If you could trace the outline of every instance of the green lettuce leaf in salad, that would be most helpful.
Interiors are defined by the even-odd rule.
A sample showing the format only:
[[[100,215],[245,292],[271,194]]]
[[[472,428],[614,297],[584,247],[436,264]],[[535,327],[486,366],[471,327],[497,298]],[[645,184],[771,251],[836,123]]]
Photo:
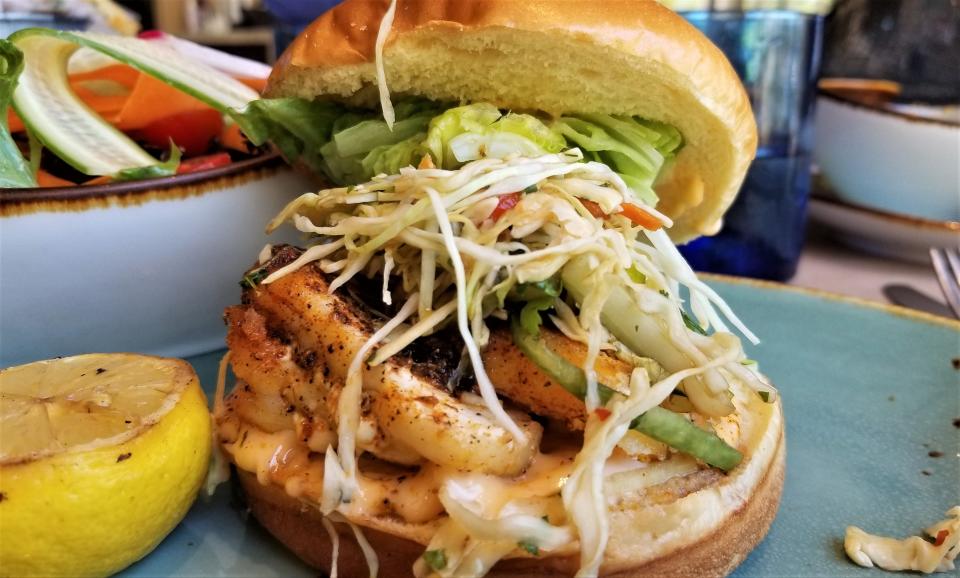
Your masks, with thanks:
[[[176,174],[179,167],[182,154],[180,149],[171,141],[168,160],[147,166],[124,169],[119,171],[112,176],[112,180],[118,182],[139,180],[172,176]]]
[[[20,74],[23,69],[24,64],[22,52],[10,42],[5,40],[0,40],[0,188],[26,188],[38,186],[34,173],[13,139],[7,121],[7,112]]]

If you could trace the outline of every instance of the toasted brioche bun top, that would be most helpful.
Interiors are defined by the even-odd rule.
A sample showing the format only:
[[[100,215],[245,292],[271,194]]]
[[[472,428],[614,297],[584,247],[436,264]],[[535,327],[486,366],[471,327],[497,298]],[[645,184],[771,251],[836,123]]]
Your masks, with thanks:
[[[652,0],[607,0],[598,3],[569,0],[399,0],[393,25],[384,50],[385,75],[392,94],[422,96],[436,101],[489,102],[505,109],[541,111],[554,115],[577,113],[627,114],[668,123],[680,129],[686,142],[669,174],[663,175],[656,189],[662,200],[658,208],[677,220],[671,234],[678,241],[718,231],[721,217],[732,202],[756,151],[756,129],[748,98],[736,74],[720,50],[681,17]],[[375,42],[390,0],[347,0],[315,21],[291,45],[276,64],[265,93],[270,97],[330,98],[368,107],[376,104]]]

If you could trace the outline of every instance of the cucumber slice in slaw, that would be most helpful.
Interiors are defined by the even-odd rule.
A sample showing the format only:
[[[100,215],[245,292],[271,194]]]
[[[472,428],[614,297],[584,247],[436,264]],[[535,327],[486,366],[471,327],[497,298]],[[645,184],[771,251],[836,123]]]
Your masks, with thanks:
[[[92,33],[73,33],[40,28],[31,28],[16,32],[8,38],[24,53],[26,64],[13,98],[14,109],[32,134],[59,157],[81,172],[90,175],[114,175],[126,170],[160,165],[160,161],[151,156],[131,139],[105,121],[78,98],[69,85],[67,67],[70,58],[80,46],[92,49],[154,77],[194,97],[235,120],[256,145],[264,138],[257,126],[247,121],[243,113],[249,103],[259,98],[259,94],[239,81],[209,67],[192,61],[167,45],[139,39]]]

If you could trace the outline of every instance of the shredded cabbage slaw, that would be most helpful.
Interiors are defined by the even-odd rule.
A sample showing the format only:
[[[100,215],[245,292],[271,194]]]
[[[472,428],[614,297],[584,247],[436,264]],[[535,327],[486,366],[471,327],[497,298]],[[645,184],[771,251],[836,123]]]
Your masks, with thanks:
[[[562,275],[569,291],[553,303],[568,336],[589,346],[583,369],[588,377],[588,430],[573,473],[562,492],[572,526],[523,526],[545,544],[555,545],[557,534],[581,540],[582,576],[596,574],[607,539],[605,502],[602,493],[603,465],[636,416],[664,401],[682,383],[694,403],[728,391],[728,379],[739,379],[758,391],[775,392],[758,373],[741,363],[745,358],[738,339],[725,331],[728,322],[752,340],[756,339],[712,289],[698,280],[663,230],[645,230],[617,211],[626,203],[637,203],[636,196],[617,173],[601,162],[586,162],[577,148],[530,158],[516,153],[470,161],[457,170],[405,167],[398,174],[379,175],[367,183],[306,194],[291,202],[268,226],[271,231],[288,221],[316,242],[295,261],[265,278],[265,285],[311,262],[333,277],[330,291],[361,275],[382,286],[382,300],[387,304],[400,297],[405,305],[364,346],[353,362],[339,407],[338,446],[327,451],[323,512],[334,512],[356,486],[355,446],[362,361],[376,366],[417,339],[455,322],[470,356],[483,402],[501,425],[519,439],[524,434],[505,411],[483,367],[479,352],[490,338],[486,318],[507,318],[503,296],[521,284],[543,282]],[[603,310],[612,299],[627,299],[662,327],[650,338],[694,364],[651,385],[645,368],[635,369],[629,395],[618,395],[605,404],[612,417],[600,423],[593,410],[600,407],[593,362],[601,349],[613,347],[616,340],[605,327]],[[517,542],[489,541],[493,531],[478,533],[476,513],[452,507],[453,497],[444,502],[451,520],[445,532],[470,535],[471,552],[448,556],[448,572],[486,570],[514,549]],[[708,336],[689,329],[681,315],[680,287],[689,292],[693,315],[702,328],[719,330]],[[520,519],[506,509],[485,520],[508,534]],[[493,219],[500,197],[520,193],[515,205]],[[670,219],[642,201],[638,207],[668,228]],[[592,201],[604,212],[598,217],[587,206]],[[580,280],[568,282],[565,272],[574,271]],[[438,544],[450,541],[438,533]]]

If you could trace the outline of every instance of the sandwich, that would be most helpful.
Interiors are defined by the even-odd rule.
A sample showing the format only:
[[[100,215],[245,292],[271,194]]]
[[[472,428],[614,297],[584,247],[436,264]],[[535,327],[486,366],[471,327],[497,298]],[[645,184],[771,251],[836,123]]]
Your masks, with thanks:
[[[777,511],[784,475],[783,416],[777,391],[744,352],[741,339],[757,339],[714,290],[695,276],[675,244],[717,230],[755,152],[756,131],[747,96],[723,54],[681,18],[653,1],[582,3],[554,1],[392,2],[346,0],[309,26],[282,56],[256,109],[271,121],[271,138],[289,160],[324,177],[327,187],[293,200],[267,228],[294,226],[303,236],[303,245],[266,246],[242,280],[242,302],[226,310],[228,357],[238,383],[225,399],[222,378],[215,411],[218,438],[256,519],[296,555],[325,573],[352,576],[728,575],[763,538]]]

